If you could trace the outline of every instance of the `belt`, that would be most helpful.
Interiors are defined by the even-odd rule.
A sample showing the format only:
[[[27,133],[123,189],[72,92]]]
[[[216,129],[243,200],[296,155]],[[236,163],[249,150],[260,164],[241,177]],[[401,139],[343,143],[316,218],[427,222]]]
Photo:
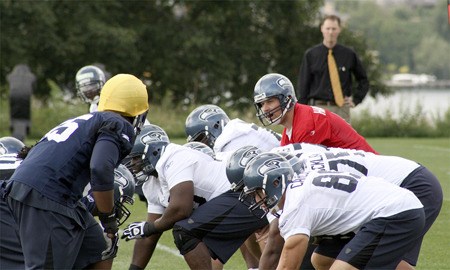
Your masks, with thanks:
[[[336,106],[336,103],[334,101],[330,101],[315,99],[309,99],[308,104],[311,105],[323,105],[332,106]]]

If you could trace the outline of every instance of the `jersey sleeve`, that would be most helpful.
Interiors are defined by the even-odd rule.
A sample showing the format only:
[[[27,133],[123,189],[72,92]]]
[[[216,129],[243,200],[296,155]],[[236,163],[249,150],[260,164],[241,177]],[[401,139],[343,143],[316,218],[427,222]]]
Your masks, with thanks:
[[[120,158],[119,162],[129,154],[133,146],[134,142],[134,138],[135,136],[133,128],[125,119],[120,119],[123,121],[106,121],[103,126],[99,129],[97,141],[102,140],[108,140],[116,144],[119,149],[120,153]]]

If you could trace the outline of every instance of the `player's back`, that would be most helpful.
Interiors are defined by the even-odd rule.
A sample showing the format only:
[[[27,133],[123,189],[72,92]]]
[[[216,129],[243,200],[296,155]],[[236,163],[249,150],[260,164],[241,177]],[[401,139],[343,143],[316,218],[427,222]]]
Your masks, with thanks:
[[[305,177],[298,177],[286,188],[286,201],[280,221],[280,226],[290,226],[309,227],[312,235],[330,235],[343,234],[358,230],[360,225],[372,219],[380,217],[388,217],[407,210],[419,208],[423,206],[413,193],[377,177],[358,176],[344,172],[320,171],[312,171]],[[287,220],[298,220],[297,224],[284,224]]]
[[[192,181],[194,186],[194,195],[200,200],[208,201],[230,189],[230,183],[225,175],[226,163],[215,160],[210,156],[200,151],[172,143],[167,146],[156,165],[156,169],[158,173],[158,177],[163,189],[166,187],[168,191],[179,183],[186,181]]]
[[[240,119],[231,119],[223,129],[221,135],[215,140],[214,149],[215,153],[223,152],[234,151],[244,146],[251,145],[257,147],[263,151],[267,151],[279,145],[280,143],[280,135],[270,130],[260,127],[257,125],[252,123],[248,123]]]
[[[90,114],[86,114],[66,121],[49,131],[30,151],[27,156],[11,177],[12,181],[20,182],[32,187],[45,196],[65,205],[71,205],[75,204],[77,200],[81,198],[84,188],[89,181],[90,158],[95,144],[97,140],[109,140],[119,143],[118,140],[122,140],[130,143],[134,134],[133,127],[124,118],[117,114],[110,112],[97,112]],[[85,177],[78,177],[81,175]]]
[[[340,171],[349,172],[360,175],[373,176],[380,177],[396,185],[400,185],[405,178],[413,171],[420,166],[418,163],[401,157],[378,155],[368,152],[363,151],[338,148],[328,148],[328,151],[320,153],[306,153],[301,157],[307,170],[316,169],[314,170],[320,169]]]

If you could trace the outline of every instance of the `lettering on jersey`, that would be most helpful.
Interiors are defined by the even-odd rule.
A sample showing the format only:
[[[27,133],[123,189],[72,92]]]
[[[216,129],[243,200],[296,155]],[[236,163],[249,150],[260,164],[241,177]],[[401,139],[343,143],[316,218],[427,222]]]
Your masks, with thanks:
[[[322,155],[320,154],[311,154],[308,158],[309,163],[311,171],[312,170],[321,170],[325,169],[325,163]]]
[[[280,161],[275,159],[270,159],[266,161],[259,167],[258,168],[257,172],[261,175],[265,175],[268,172],[275,169],[280,168],[281,168],[280,163]]]
[[[128,135],[127,137],[127,135],[123,133],[121,134],[122,138],[123,138],[129,142],[130,142],[130,139]]]
[[[222,109],[216,108],[208,108],[204,110],[203,110],[201,114],[199,116],[200,119],[205,121],[212,116],[219,114],[225,114]]]
[[[172,165],[173,165],[174,161],[172,161],[168,162],[165,166],[165,170],[169,169]]]
[[[311,106],[313,110],[313,113],[322,114],[322,115],[326,115],[325,109],[319,107],[313,106]]]
[[[291,189],[303,186],[304,182],[306,178],[307,174],[298,174],[300,175],[296,175],[298,176],[292,180],[292,184],[290,186]]]

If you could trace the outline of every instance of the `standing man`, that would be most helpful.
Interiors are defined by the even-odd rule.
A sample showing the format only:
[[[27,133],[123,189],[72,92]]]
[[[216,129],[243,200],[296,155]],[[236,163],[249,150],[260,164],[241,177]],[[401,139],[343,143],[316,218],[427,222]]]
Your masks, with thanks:
[[[114,246],[117,240],[118,224],[114,204],[114,169],[132,149],[136,132],[140,130],[148,110],[148,96],[146,86],[135,76],[127,74],[119,74],[110,79],[104,86],[100,95],[98,111],[67,120],[50,131],[31,149],[21,164],[16,168],[5,189],[3,197],[12,216],[17,225],[16,230],[23,252],[26,269],[42,269],[46,268],[59,269],[111,269],[112,259],[108,245]],[[102,226],[98,223],[80,200],[83,190],[88,183],[90,183],[100,222]]]
[[[300,70],[298,82],[297,91],[299,98],[299,103],[322,107],[339,115],[350,123],[350,109],[362,102],[369,89],[369,84],[366,72],[359,58],[354,50],[338,43],[338,37],[341,31],[341,22],[339,17],[335,15],[327,15],[323,20],[321,24],[321,31],[323,35],[323,42],[307,50],[304,55]],[[358,84],[355,90],[353,89],[352,72]]]

